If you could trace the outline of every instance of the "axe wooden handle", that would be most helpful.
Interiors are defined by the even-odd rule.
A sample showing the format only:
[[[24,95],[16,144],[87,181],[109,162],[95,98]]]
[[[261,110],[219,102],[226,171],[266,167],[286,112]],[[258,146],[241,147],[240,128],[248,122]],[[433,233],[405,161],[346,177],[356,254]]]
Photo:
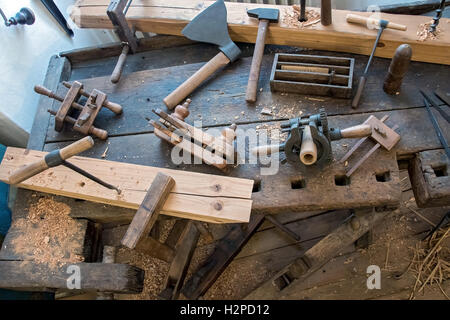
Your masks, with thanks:
[[[263,56],[264,52],[265,43],[269,21],[262,18],[259,23],[258,31],[252,61],[248,82],[246,94],[246,101],[251,102],[256,102],[257,88],[260,74],[260,70]]]
[[[19,169],[12,173],[8,180],[9,184],[16,184],[20,183],[49,168],[44,157],[42,159],[27,165]],[[71,144],[59,150],[59,153],[62,160],[65,160],[92,147],[94,143],[93,139],[89,136],[86,137]]]
[[[118,61],[114,69],[110,79],[112,83],[117,83],[120,79],[126,60],[130,48],[128,45],[124,45],[122,52],[119,57]]]
[[[201,68],[171,93],[166,97],[163,101],[169,109],[173,109],[176,106],[191,93],[205,80],[215,72],[222,67],[226,66],[231,61],[224,53],[220,52],[212,59]]]
[[[367,26],[369,24],[379,26],[381,20],[368,17],[352,14],[347,14],[346,18],[347,22],[350,22],[365,25]],[[390,22],[389,22],[386,28],[394,29],[398,30],[405,31],[407,30],[407,26]]]

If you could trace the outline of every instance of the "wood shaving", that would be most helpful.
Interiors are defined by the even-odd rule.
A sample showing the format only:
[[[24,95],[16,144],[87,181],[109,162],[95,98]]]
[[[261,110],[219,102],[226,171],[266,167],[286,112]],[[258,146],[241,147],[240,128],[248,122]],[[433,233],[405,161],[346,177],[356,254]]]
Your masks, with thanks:
[[[434,40],[438,39],[439,35],[442,33],[442,29],[438,26],[435,31],[434,33],[429,31],[431,24],[433,24],[433,21],[430,21],[419,25],[417,33],[418,39],[419,41]]]
[[[50,197],[45,197],[40,199],[34,204],[30,206],[27,217],[19,219],[15,222],[15,227],[21,230],[20,234],[11,242],[16,253],[25,256],[29,256],[34,262],[48,265],[51,268],[56,268],[69,263],[83,262],[84,258],[74,252],[78,249],[79,243],[73,239],[77,236],[79,228],[78,222],[69,216],[71,210],[68,205],[54,200]]]
[[[307,20],[303,22],[298,21],[300,14],[300,8],[298,5],[294,5],[290,8],[285,8],[283,17],[282,22],[289,27],[293,27],[302,28],[307,27],[320,22],[320,12],[316,9],[309,9],[307,8],[305,12]]]

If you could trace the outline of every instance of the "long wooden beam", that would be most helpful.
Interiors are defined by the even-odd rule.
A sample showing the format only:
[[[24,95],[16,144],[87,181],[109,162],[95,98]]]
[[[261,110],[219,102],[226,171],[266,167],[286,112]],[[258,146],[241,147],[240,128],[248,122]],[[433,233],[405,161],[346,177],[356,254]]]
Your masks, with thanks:
[[[214,223],[245,223],[249,222],[252,203],[251,197],[253,185],[253,180],[228,177],[175,170],[81,157],[73,157],[68,161],[113,185],[118,186],[122,191],[120,195],[115,191],[107,189],[64,166],[51,168],[23,182],[19,186],[27,189],[123,207],[137,209],[142,202],[148,189],[159,171],[172,177],[175,181],[175,185],[161,211],[162,214]],[[7,182],[11,174],[20,167],[33,162],[45,156],[46,152],[8,147],[0,167],[0,180]]]
[[[333,10],[333,25],[323,26],[320,22],[301,28],[290,25],[286,22],[285,17],[293,12],[293,8],[289,6],[282,6],[242,3],[231,3],[227,2],[228,20],[230,36],[234,41],[241,42],[255,43],[258,26],[257,19],[249,18],[246,13],[247,9],[259,7],[275,7],[280,9],[280,18],[278,24],[271,24],[268,33],[266,43],[301,47],[369,55],[372,49],[376,36],[377,30],[371,30],[362,25],[350,24],[346,22],[346,15],[352,11],[340,10]],[[441,18],[439,27],[442,31],[435,40],[419,41],[417,33],[420,24],[431,21],[431,17],[407,15],[398,15],[381,13],[380,18],[407,26],[407,31],[401,31],[386,29],[383,34],[375,55],[382,57],[391,58],[396,48],[401,44],[406,43],[411,45],[413,49],[413,60],[443,64],[450,64],[450,19]],[[134,0],[127,14],[127,19],[138,31],[174,35],[182,35],[181,30],[199,13],[214,2],[212,1],[190,0],[172,0],[168,2],[164,0]],[[96,28],[109,29],[113,27],[105,12],[110,0],[79,0],[71,12],[72,19],[80,28]],[[353,12],[361,15],[370,16],[369,12]],[[309,9],[320,10],[318,7]]]

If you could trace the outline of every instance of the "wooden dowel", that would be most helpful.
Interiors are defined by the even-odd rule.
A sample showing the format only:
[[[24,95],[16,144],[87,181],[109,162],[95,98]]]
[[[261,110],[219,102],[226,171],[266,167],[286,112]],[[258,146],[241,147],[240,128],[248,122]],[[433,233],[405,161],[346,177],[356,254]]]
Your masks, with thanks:
[[[323,73],[328,74],[329,72],[329,68],[319,67],[300,66],[290,65],[281,65],[281,70],[297,71],[308,72]]]
[[[380,26],[380,19],[376,19],[368,17],[358,15],[354,14],[348,14],[346,17],[347,22],[355,23],[367,26],[369,25]],[[390,22],[389,22],[386,27],[387,28],[398,30],[405,31],[407,30],[407,26]]]
[[[312,137],[311,128],[308,124],[304,129],[303,132],[302,139],[302,143],[300,151],[300,159],[302,163],[306,165],[310,165],[314,164],[317,160],[317,147]]]

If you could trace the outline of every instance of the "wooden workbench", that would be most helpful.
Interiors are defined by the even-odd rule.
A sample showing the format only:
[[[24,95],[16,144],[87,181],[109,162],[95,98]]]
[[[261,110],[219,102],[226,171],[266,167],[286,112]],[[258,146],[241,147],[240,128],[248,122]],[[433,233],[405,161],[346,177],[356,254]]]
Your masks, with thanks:
[[[235,122],[242,129],[277,126],[282,120],[318,112],[321,107],[326,107],[331,127],[346,127],[361,123],[372,114],[379,118],[389,114],[388,126],[397,124],[401,140],[391,153],[381,149],[353,175],[349,185],[337,185],[336,178],[345,173],[345,167],[335,161],[323,170],[316,168],[305,169],[295,164],[281,164],[277,175],[261,176],[260,165],[243,164],[229,171],[230,176],[255,179],[253,213],[279,213],[287,223],[313,215],[300,212],[323,212],[335,210],[374,207],[382,209],[399,207],[401,197],[399,167],[406,168],[412,159],[416,161],[412,181],[418,181],[412,190],[439,189],[425,195],[422,203],[428,205],[443,205],[443,199],[449,199],[448,162],[442,155],[442,147],[429,120],[418,89],[433,90],[439,87],[449,90],[448,80],[450,66],[412,62],[399,96],[389,96],[382,91],[382,83],[389,64],[389,59],[375,58],[372,64],[369,78],[359,108],[355,110],[350,107],[350,100],[289,94],[271,93],[269,86],[269,76],[275,52],[299,52],[296,48],[268,46],[263,61],[259,85],[262,90],[258,95],[258,101],[253,105],[245,103],[245,91],[253,49],[252,45],[240,44],[244,56],[207,81],[191,95],[190,115],[187,119],[188,124],[200,119],[206,128],[222,128]],[[51,58],[44,85],[53,90],[64,90],[59,82],[78,80],[88,89],[96,88],[108,94],[108,99],[124,106],[124,115],[116,116],[107,111],[100,111],[95,125],[108,131],[110,136],[107,141],[96,141],[95,147],[81,155],[100,158],[108,146],[106,159],[116,161],[214,174],[224,174],[215,168],[205,165],[175,165],[171,163],[169,146],[154,135],[148,120],[157,118],[150,110],[163,106],[162,99],[202,65],[217,53],[217,48],[213,45],[193,43],[183,38],[168,36],[159,36],[141,41],[140,52],[129,56],[120,82],[114,85],[108,80],[121,50],[119,44],[67,52]],[[50,151],[66,145],[81,137],[73,131],[55,132],[53,120],[47,112],[48,108],[56,109],[54,101],[42,96],[28,144],[29,149]],[[71,217],[85,219],[109,226],[130,222],[135,212],[131,210],[56,196],[57,200],[71,205]],[[348,215],[348,211],[340,210],[315,222],[316,228],[309,230],[305,243],[324,235],[333,226],[339,225]],[[23,217],[29,204],[36,200],[31,191],[19,190],[14,218]],[[425,179],[420,179],[422,172],[417,159],[423,154],[427,161],[427,166],[445,168],[441,177],[432,174]],[[338,56],[356,58],[354,79],[359,79],[368,57],[351,54],[334,53]],[[333,141],[334,158],[338,159],[354,144],[356,140]],[[18,259],[2,248],[0,252],[0,260]],[[264,116],[259,112],[265,107],[273,108],[274,116]],[[438,112],[434,112],[442,128],[449,126]],[[390,178],[378,180],[376,176],[387,172]],[[332,54],[316,51],[301,51],[305,54]],[[6,246],[13,235],[8,234],[4,242]],[[450,141],[450,130],[444,130],[447,140]],[[440,183],[431,183],[440,177]]]

